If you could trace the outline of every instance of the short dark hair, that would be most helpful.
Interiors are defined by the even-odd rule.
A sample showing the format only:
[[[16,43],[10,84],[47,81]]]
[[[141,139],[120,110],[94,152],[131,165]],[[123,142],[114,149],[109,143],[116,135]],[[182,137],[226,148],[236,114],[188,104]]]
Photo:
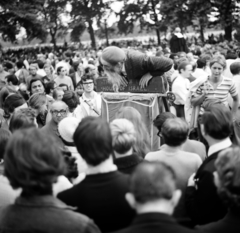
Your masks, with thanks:
[[[32,78],[30,81],[28,90],[29,90],[30,93],[31,91],[31,87],[34,82],[40,81],[42,84],[44,88],[45,91],[45,85],[41,78]]]
[[[61,71],[64,67],[63,66],[59,66],[56,71],[57,71],[57,75],[59,75]]]
[[[58,87],[67,87],[67,90],[69,90],[69,88],[67,84],[61,83],[61,85],[60,83]]]
[[[173,193],[176,189],[176,176],[174,172],[171,167],[161,162],[156,162],[152,163],[150,162],[148,163],[141,163],[134,171],[130,178],[130,191],[134,196],[137,202],[142,204],[153,201],[161,199],[165,199],[169,200],[173,197]]]
[[[240,73],[240,62],[235,62],[230,65],[230,70],[233,75],[236,75]]]
[[[17,77],[15,76],[17,75],[11,74],[9,75],[8,75],[4,78],[8,81],[6,82],[12,82],[13,85],[18,85],[19,83],[19,81]]]
[[[91,75],[87,73],[83,75],[80,82],[82,85],[84,81],[85,83],[87,80],[91,80],[94,81],[93,75]]]
[[[34,119],[36,119],[36,114],[34,110],[30,108],[26,108],[22,109],[19,109],[19,111],[15,112],[12,117],[9,124],[9,130],[13,133],[17,130],[21,129],[25,129],[33,127],[37,127],[36,126],[34,123]]]
[[[184,61],[184,62],[179,63],[178,68],[179,73],[181,73],[181,70],[185,70],[188,65],[193,65],[189,62]]]
[[[20,69],[24,67],[25,68],[26,68],[24,63],[22,63],[24,62],[20,60],[16,62],[16,65],[18,69]]]
[[[7,96],[5,100],[3,105],[4,111],[7,114],[12,114],[14,112],[15,108],[16,108],[24,104],[25,102],[24,98],[21,95],[17,94],[11,94]]]
[[[232,115],[229,109],[226,107],[222,105],[218,104],[214,105],[211,105],[211,107],[207,108],[202,116],[201,122],[204,126],[205,133],[212,137],[212,138],[220,140],[224,139],[230,136],[232,132],[232,126],[233,128],[232,119]]]
[[[70,112],[76,108],[80,103],[79,98],[74,91],[68,90],[69,91],[65,91],[65,93],[64,93],[62,101],[66,103],[68,106]]]
[[[48,194],[52,192],[52,184],[56,181],[58,176],[64,174],[66,168],[64,160],[60,150],[54,137],[50,135],[46,134],[35,128],[24,130],[20,130],[14,133],[9,142],[7,146],[5,155],[4,160],[5,170],[5,174],[9,180],[11,185],[14,189],[21,188],[23,189],[22,195],[26,195],[30,196],[35,195],[43,195]]]
[[[7,145],[7,143],[9,140],[11,136],[12,135],[10,131],[6,129],[0,128],[0,159],[3,159],[4,157],[5,150]]]
[[[45,64],[42,60],[37,60],[37,62],[39,69],[43,69]]]
[[[188,136],[189,130],[188,123],[180,118],[173,118],[171,119],[167,119],[162,126],[162,128],[161,133],[166,144],[166,145],[173,146],[173,147],[182,145],[186,140]]]
[[[197,61],[197,68],[203,69],[202,68],[206,67],[207,63],[205,59],[199,58]]]
[[[50,81],[46,83],[45,86],[45,91],[47,95],[48,93],[48,96],[51,92],[51,90],[54,90],[54,83],[55,85],[54,81]]]
[[[112,138],[110,128],[108,122],[100,118],[92,117],[89,116],[83,119],[80,123],[75,132],[73,136],[74,142],[76,146],[78,151],[82,157],[89,165],[96,166],[110,157],[113,152],[112,142]]]
[[[176,116],[170,112],[163,112],[160,114],[154,119],[153,124],[160,132],[162,127],[162,126],[167,119],[177,118],[176,117]]]

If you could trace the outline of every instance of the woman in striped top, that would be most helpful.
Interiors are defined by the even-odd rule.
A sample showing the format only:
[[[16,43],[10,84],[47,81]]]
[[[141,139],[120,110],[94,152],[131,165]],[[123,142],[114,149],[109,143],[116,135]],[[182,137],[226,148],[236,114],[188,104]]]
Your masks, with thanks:
[[[214,56],[210,62],[211,76],[208,77],[207,81],[198,87],[195,93],[193,93],[191,101],[192,105],[195,106],[200,105],[200,111],[199,115],[201,116],[206,108],[210,105],[218,104],[222,104],[229,108],[229,105],[227,100],[229,92],[233,99],[232,111],[233,117],[236,120],[236,114],[238,107],[238,95],[235,84],[231,78],[225,77],[222,75],[224,70],[226,67],[226,62],[224,56]]]

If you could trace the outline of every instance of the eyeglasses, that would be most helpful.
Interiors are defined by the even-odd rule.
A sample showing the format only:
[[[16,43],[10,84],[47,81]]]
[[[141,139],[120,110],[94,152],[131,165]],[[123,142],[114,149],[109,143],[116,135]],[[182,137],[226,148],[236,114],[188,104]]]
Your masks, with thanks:
[[[59,111],[55,110],[51,111],[52,114],[56,115],[61,114],[59,115],[63,115],[67,113],[67,110],[63,110],[63,109]]]
[[[87,83],[83,83],[83,85],[88,85],[93,84],[93,82],[89,82]]]

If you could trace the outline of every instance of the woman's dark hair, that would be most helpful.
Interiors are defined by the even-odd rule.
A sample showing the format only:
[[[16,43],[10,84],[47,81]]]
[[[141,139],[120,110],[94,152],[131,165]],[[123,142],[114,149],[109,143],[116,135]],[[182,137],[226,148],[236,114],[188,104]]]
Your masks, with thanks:
[[[19,84],[19,81],[17,77],[15,76],[17,75],[11,74],[9,75],[8,75],[4,78],[8,81],[6,82],[12,82],[13,86],[14,84],[15,86]]]
[[[9,140],[11,136],[12,135],[10,131],[6,129],[0,128],[0,159],[1,161],[4,157],[5,150],[7,145],[7,143]]]
[[[33,127],[36,127],[35,123],[34,125],[34,121],[36,118],[36,114],[34,110],[30,108],[23,108],[25,109],[20,109],[15,113],[13,115],[10,121],[9,126],[9,130],[13,133],[17,130],[21,129],[25,129]]]
[[[14,112],[15,108],[16,108],[24,104],[25,102],[24,98],[21,95],[17,94],[12,94],[8,95],[3,104],[3,108],[6,116],[10,116],[10,114],[12,114]]]
[[[76,161],[76,158],[72,156],[71,152],[64,150],[63,149],[62,153],[65,161],[67,165],[67,170],[65,175],[71,182],[72,180],[73,179],[78,177],[78,169]]]
[[[58,146],[55,138],[48,134],[45,134],[38,129],[34,128],[30,129],[17,131],[14,133],[7,146],[4,159],[5,167],[5,175],[9,180],[11,185],[14,189],[21,188],[23,189],[22,195],[27,196],[52,194],[52,184],[57,181],[57,177],[65,173],[66,166],[64,159]]]
[[[80,104],[79,99],[75,92],[70,90],[66,91],[64,92],[66,93],[64,93],[62,101],[66,103],[68,106],[70,112],[73,112],[76,107]]]
[[[57,71],[57,75],[59,75],[61,71],[64,67],[63,66],[59,66],[56,71]]]
[[[60,83],[58,87],[66,87],[68,91],[69,89],[69,88],[67,84],[61,83],[61,85]]]
[[[49,81],[51,82],[47,82],[45,85],[45,91],[47,95],[48,93],[48,96],[51,92],[51,90],[54,90],[54,81]]]
[[[78,151],[82,157],[89,165],[96,166],[108,159],[113,152],[112,142],[112,138],[110,128],[108,123],[101,118],[91,117],[90,116],[83,119],[80,123],[75,132],[73,136],[74,142],[76,146]]]

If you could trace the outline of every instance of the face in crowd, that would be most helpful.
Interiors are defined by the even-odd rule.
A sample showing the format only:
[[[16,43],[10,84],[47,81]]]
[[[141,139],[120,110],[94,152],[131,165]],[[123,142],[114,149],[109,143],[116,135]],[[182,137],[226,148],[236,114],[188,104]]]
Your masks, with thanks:
[[[52,118],[54,122],[58,124],[60,121],[66,117],[67,117],[68,110],[68,106],[63,102],[61,101],[57,101],[53,103],[51,107]]]
[[[32,83],[31,86],[31,92],[32,94],[39,93],[44,93],[44,87],[41,81],[38,80],[38,81]]]
[[[83,81],[83,88],[84,92],[89,93],[91,93],[93,91],[94,87],[94,83],[92,79],[88,79],[85,81]]]

